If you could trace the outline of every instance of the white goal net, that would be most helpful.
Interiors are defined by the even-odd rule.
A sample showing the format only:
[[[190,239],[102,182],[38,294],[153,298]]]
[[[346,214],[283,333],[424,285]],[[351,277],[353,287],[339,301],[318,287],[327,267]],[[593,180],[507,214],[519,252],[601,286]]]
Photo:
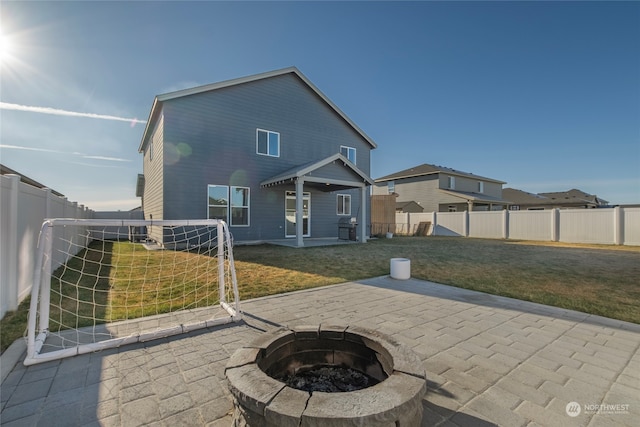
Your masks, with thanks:
[[[26,365],[133,343],[147,341],[239,320],[241,315],[230,233],[226,224],[218,220],[147,220],[49,219],[44,222],[40,233],[28,321]]]

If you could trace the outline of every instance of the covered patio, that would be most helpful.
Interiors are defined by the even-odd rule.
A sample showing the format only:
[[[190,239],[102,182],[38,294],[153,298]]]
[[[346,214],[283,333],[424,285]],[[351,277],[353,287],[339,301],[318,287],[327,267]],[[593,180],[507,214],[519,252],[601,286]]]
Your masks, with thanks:
[[[339,152],[326,158],[302,165],[297,166],[260,183],[262,188],[266,188],[294,183],[295,187],[295,247],[301,247],[305,246],[304,232],[303,228],[304,220],[304,196],[305,188],[311,188],[324,192],[331,192],[348,189],[359,189],[360,207],[356,220],[358,241],[362,243],[366,242],[367,207],[369,199],[368,186],[373,185],[373,180],[365,173]]]

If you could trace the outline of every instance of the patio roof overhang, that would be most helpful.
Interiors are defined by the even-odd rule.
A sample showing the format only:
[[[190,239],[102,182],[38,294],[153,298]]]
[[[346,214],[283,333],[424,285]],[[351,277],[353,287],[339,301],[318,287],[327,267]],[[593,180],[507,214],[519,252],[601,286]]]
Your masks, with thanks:
[[[339,153],[320,160],[301,165],[295,167],[261,182],[260,186],[264,188],[293,183],[302,178],[306,186],[310,186],[319,190],[327,192],[352,188],[362,188],[373,184],[373,180],[345,157]],[[344,177],[336,178],[334,173],[328,170],[336,165],[349,172]]]
[[[450,190],[445,190],[441,189],[441,191],[449,195],[461,198],[468,202],[478,203],[482,203],[500,205],[506,205],[510,204],[510,202],[501,198],[493,197],[482,194],[475,193]]]

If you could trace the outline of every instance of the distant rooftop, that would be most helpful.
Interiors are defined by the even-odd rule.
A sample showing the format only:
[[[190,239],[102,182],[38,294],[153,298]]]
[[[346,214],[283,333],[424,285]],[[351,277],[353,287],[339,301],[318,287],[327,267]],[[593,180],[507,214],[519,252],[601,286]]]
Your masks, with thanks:
[[[400,179],[430,175],[442,173],[486,181],[493,182],[501,184],[505,184],[505,182],[498,180],[477,175],[471,173],[465,172],[442,166],[438,166],[430,164],[424,164],[414,167],[379,178],[374,180],[376,183]]]
[[[0,175],[5,175],[12,174],[20,176],[22,182],[35,187],[40,188],[49,188],[49,187],[33,179],[2,164],[0,164]],[[65,197],[63,194],[51,189],[51,193],[57,196],[61,197]]]

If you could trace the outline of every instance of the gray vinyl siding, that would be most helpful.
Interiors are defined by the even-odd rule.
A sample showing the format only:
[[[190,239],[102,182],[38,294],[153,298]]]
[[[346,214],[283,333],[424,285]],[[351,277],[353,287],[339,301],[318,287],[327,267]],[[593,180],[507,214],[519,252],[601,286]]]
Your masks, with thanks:
[[[371,145],[297,77],[291,73],[279,76],[165,101],[163,110],[164,116],[164,219],[194,219],[207,217],[207,188],[208,184],[250,187],[250,226],[236,226],[230,228],[236,240],[256,240],[285,238],[285,190],[295,191],[295,187],[277,186],[264,189],[259,186],[260,182],[302,164],[317,161],[339,152],[341,144],[356,148],[357,167],[369,176]],[[336,192],[324,193],[305,186],[304,192],[311,192],[311,225],[312,237],[337,236]],[[256,128],[280,133],[280,157],[265,156],[256,153]],[[334,179],[346,179],[344,168],[323,168]],[[352,212],[359,204],[360,192],[356,191],[352,197]]]
[[[502,184],[484,181],[484,190],[483,194],[484,194],[491,197],[502,198]]]
[[[502,197],[502,184],[465,177],[453,175],[455,177],[455,185],[454,190],[458,191],[478,193],[478,182],[484,182],[484,188],[481,194],[493,197],[500,198]],[[440,184],[442,189],[448,189],[448,177],[452,175],[440,174]]]
[[[439,188],[437,175],[429,175],[427,176],[403,179],[395,182],[395,191],[399,194],[398,201],[415,201],[423,207],[425,212],[438,211],[438,202],[442,200],[443,194],[437,189]]]
[[[444,195],[439,190],[439,184],[438,175],[434,175],[406,178],[399,180],[395,180],[395,192],[399,195],[397,201],[403,202],[414,201],[424,208],[424,212],[439,211],[439,203],[444,198],[453,197]],[[387,186],[387,182],[376,184],[373,194],[388,194]]]
[[[143,210],[145,219],[163,219],[163,180],[164,170],[163,166],[164,146],[163,142],[164,126],[163,116],[161,115],[152,133],[150,143],[145,148],[143,160],[143,170],[145,177],[145,183],[143,199]],[[150,237],[158,241],[162,241],[162,230],[157,227],[149,227],[148,232]],[[153,148],[153,159],[150,155]]]

